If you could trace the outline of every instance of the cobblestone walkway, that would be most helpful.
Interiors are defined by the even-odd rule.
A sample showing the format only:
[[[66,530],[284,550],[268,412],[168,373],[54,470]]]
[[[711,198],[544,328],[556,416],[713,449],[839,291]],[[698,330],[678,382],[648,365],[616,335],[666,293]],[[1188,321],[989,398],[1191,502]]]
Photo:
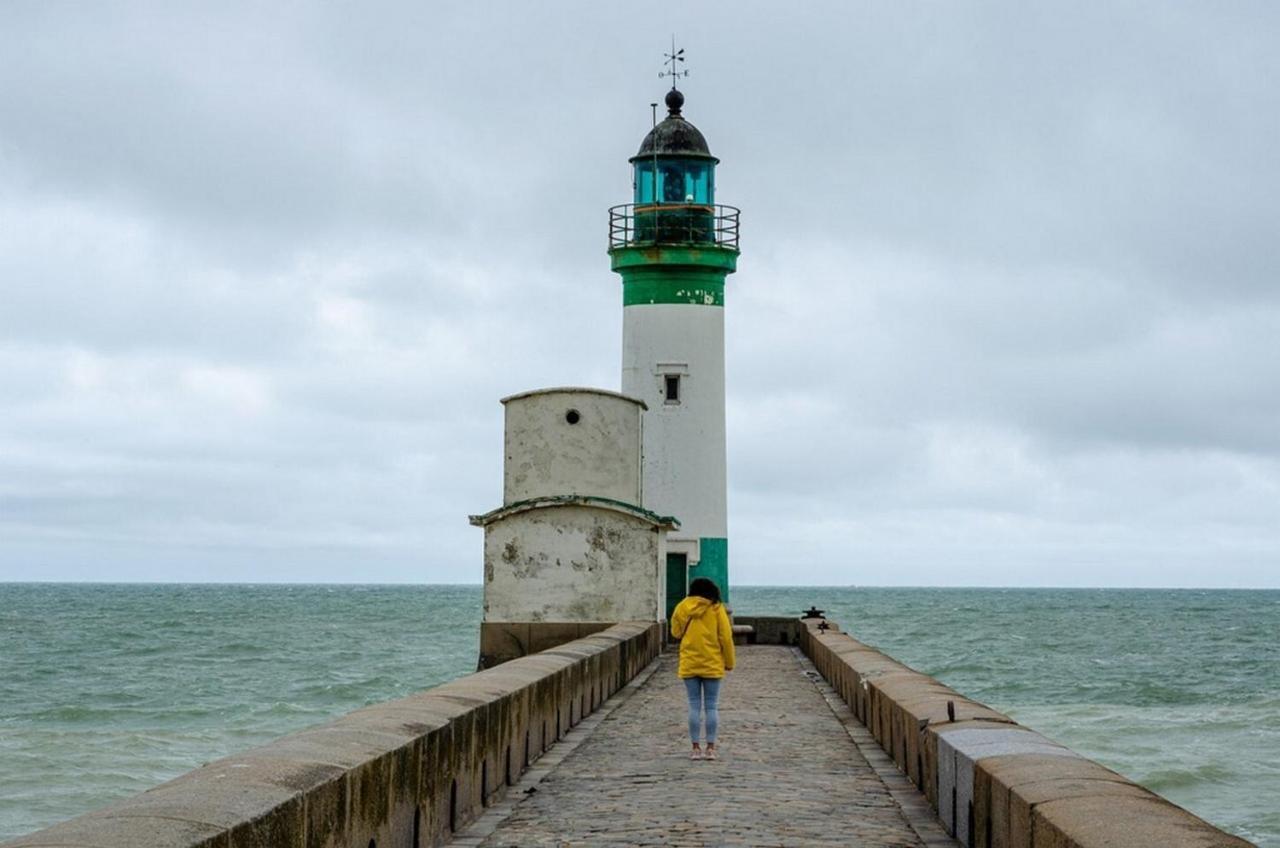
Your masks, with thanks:
[[[578,745],[557,758],[551,752],[534,766],[544,772],[512,789],[512,795],[455,840],[462,844],[490,846],[590,846],[603,845],[924,846],[900,808],[804,670],[798,651],[784,647],[755,646],[739,650],[739,667],[726,679],[721,696],[720,760],[692,762],[688,759],[685,696],[674,671],[675,655],[664,655],[655,673],[593,727],[584,721]]]

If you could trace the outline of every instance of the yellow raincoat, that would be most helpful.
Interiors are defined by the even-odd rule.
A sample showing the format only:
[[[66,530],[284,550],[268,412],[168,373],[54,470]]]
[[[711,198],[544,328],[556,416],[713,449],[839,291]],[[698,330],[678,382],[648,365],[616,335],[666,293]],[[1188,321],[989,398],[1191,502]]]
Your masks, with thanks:
[[[671,621],[671,634],[680,640],[678,675],[681,679],[693,677],[721,678],[735,666],[735,654],[730,621],[723,605],[698,596],[688,596],[675,608]]]

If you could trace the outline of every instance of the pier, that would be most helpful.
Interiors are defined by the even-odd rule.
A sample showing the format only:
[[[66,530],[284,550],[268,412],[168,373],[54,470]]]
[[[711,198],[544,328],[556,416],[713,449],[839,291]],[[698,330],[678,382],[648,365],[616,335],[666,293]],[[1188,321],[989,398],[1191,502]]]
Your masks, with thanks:
[[[666,654],[568,736],[546,765],[531,770],[509,793],[452,843],[469,846],[659,845],[954,846],[922,796],[896,769],[797,647],[751,646],[740,649],[740,668],[729,676],[722,691],[720,759],[690,762],[684,692],[675,672],[675,655]]]
[[[1248,845],[1145,789],[859,641],[823,619],[738,618],[748,642],[722,693],[722,757],[715,761],[689,761],[683,699],[662,624],[630,621],[399,700],[371,706],[211,764],[122,802],[6,843],[1,848],[422,848],[426,846],[760,845],[773,846],[972,846],[982,848],[1244,848]]]

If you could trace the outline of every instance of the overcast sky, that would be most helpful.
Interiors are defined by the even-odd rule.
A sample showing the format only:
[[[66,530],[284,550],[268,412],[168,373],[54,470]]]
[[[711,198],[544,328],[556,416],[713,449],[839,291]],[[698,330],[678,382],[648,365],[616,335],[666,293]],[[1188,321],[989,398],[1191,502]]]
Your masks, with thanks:
[[[720,158],[718,200],[742,207],[742,257],[726,293],[731,576],[738,584],[1280,586],[1280,12],[1276,3],[1105,3],[623,4],[617,3],[6,3],[0,7],[0,580],[479,582],[483,533],[465,519],[501,503],[501,395],[549,385],[619,386],[622,288],[606,257],[607,207],[630,200],[629,165],[665,87],[656,75],[673,30],[689,56],[685,111]]]

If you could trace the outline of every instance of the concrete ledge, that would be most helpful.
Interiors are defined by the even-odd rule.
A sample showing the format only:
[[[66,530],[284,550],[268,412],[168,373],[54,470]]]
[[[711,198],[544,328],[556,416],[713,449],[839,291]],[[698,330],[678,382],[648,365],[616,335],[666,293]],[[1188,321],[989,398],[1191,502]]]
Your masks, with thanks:
[[[492,668],[515,659],[538,653],[608,629],[613,625],[609,622],[482,622],[480,630],[480,653],[478,668],[482,670]]]
[[[845,634],[833,624],[819,630],[819,620],[801,620],[800,647],[897,765],[925,794],[946,829],[963,845],[985,848],[1168,848],[1210,846],[1250,846],[1116,773],[1089,760]]]
[[[798,619],[780,616],[742,616],[734,614],[733,618],[734,624],[753,628],[746,635],[746,644],[787,645],[798,645],[804,627]]]
[[[957,724],[939,726],[933,735],[936,740],[937,760],[937,810],[939,817],[953,835],[972,834],[976,817],[970,820],[974,809],[973,799],[974,769],[976,763],[985,757],[1013,754],[1033,754],[1064,757],[1077,757],[1073,752],[1028,729],[1016,725],[994,726],[962,722]],[[979,844],[973,836],[967,836],[960,841],[965,844]]]
[[[0,848],[362,848],[413,848],[446,843],[452,833],[472,820],[554,742],[646,667],[661,651],[662,624],[630,621],[559,646],[555,651],[530,655],[399,700],[374,705],[231,757],[224,758],[122,802],[3,844]]]
[[[1247,848],[1253,844],[1225,833],[1183,809],[1157,796],[1139,797],[1117,791],[1103,795],[1048,800],[1034,807],[1030,845],[1052,848],[1099,848],[1120,844],[1127,848],[1167,848],[1172,845],[1194,848]]]

